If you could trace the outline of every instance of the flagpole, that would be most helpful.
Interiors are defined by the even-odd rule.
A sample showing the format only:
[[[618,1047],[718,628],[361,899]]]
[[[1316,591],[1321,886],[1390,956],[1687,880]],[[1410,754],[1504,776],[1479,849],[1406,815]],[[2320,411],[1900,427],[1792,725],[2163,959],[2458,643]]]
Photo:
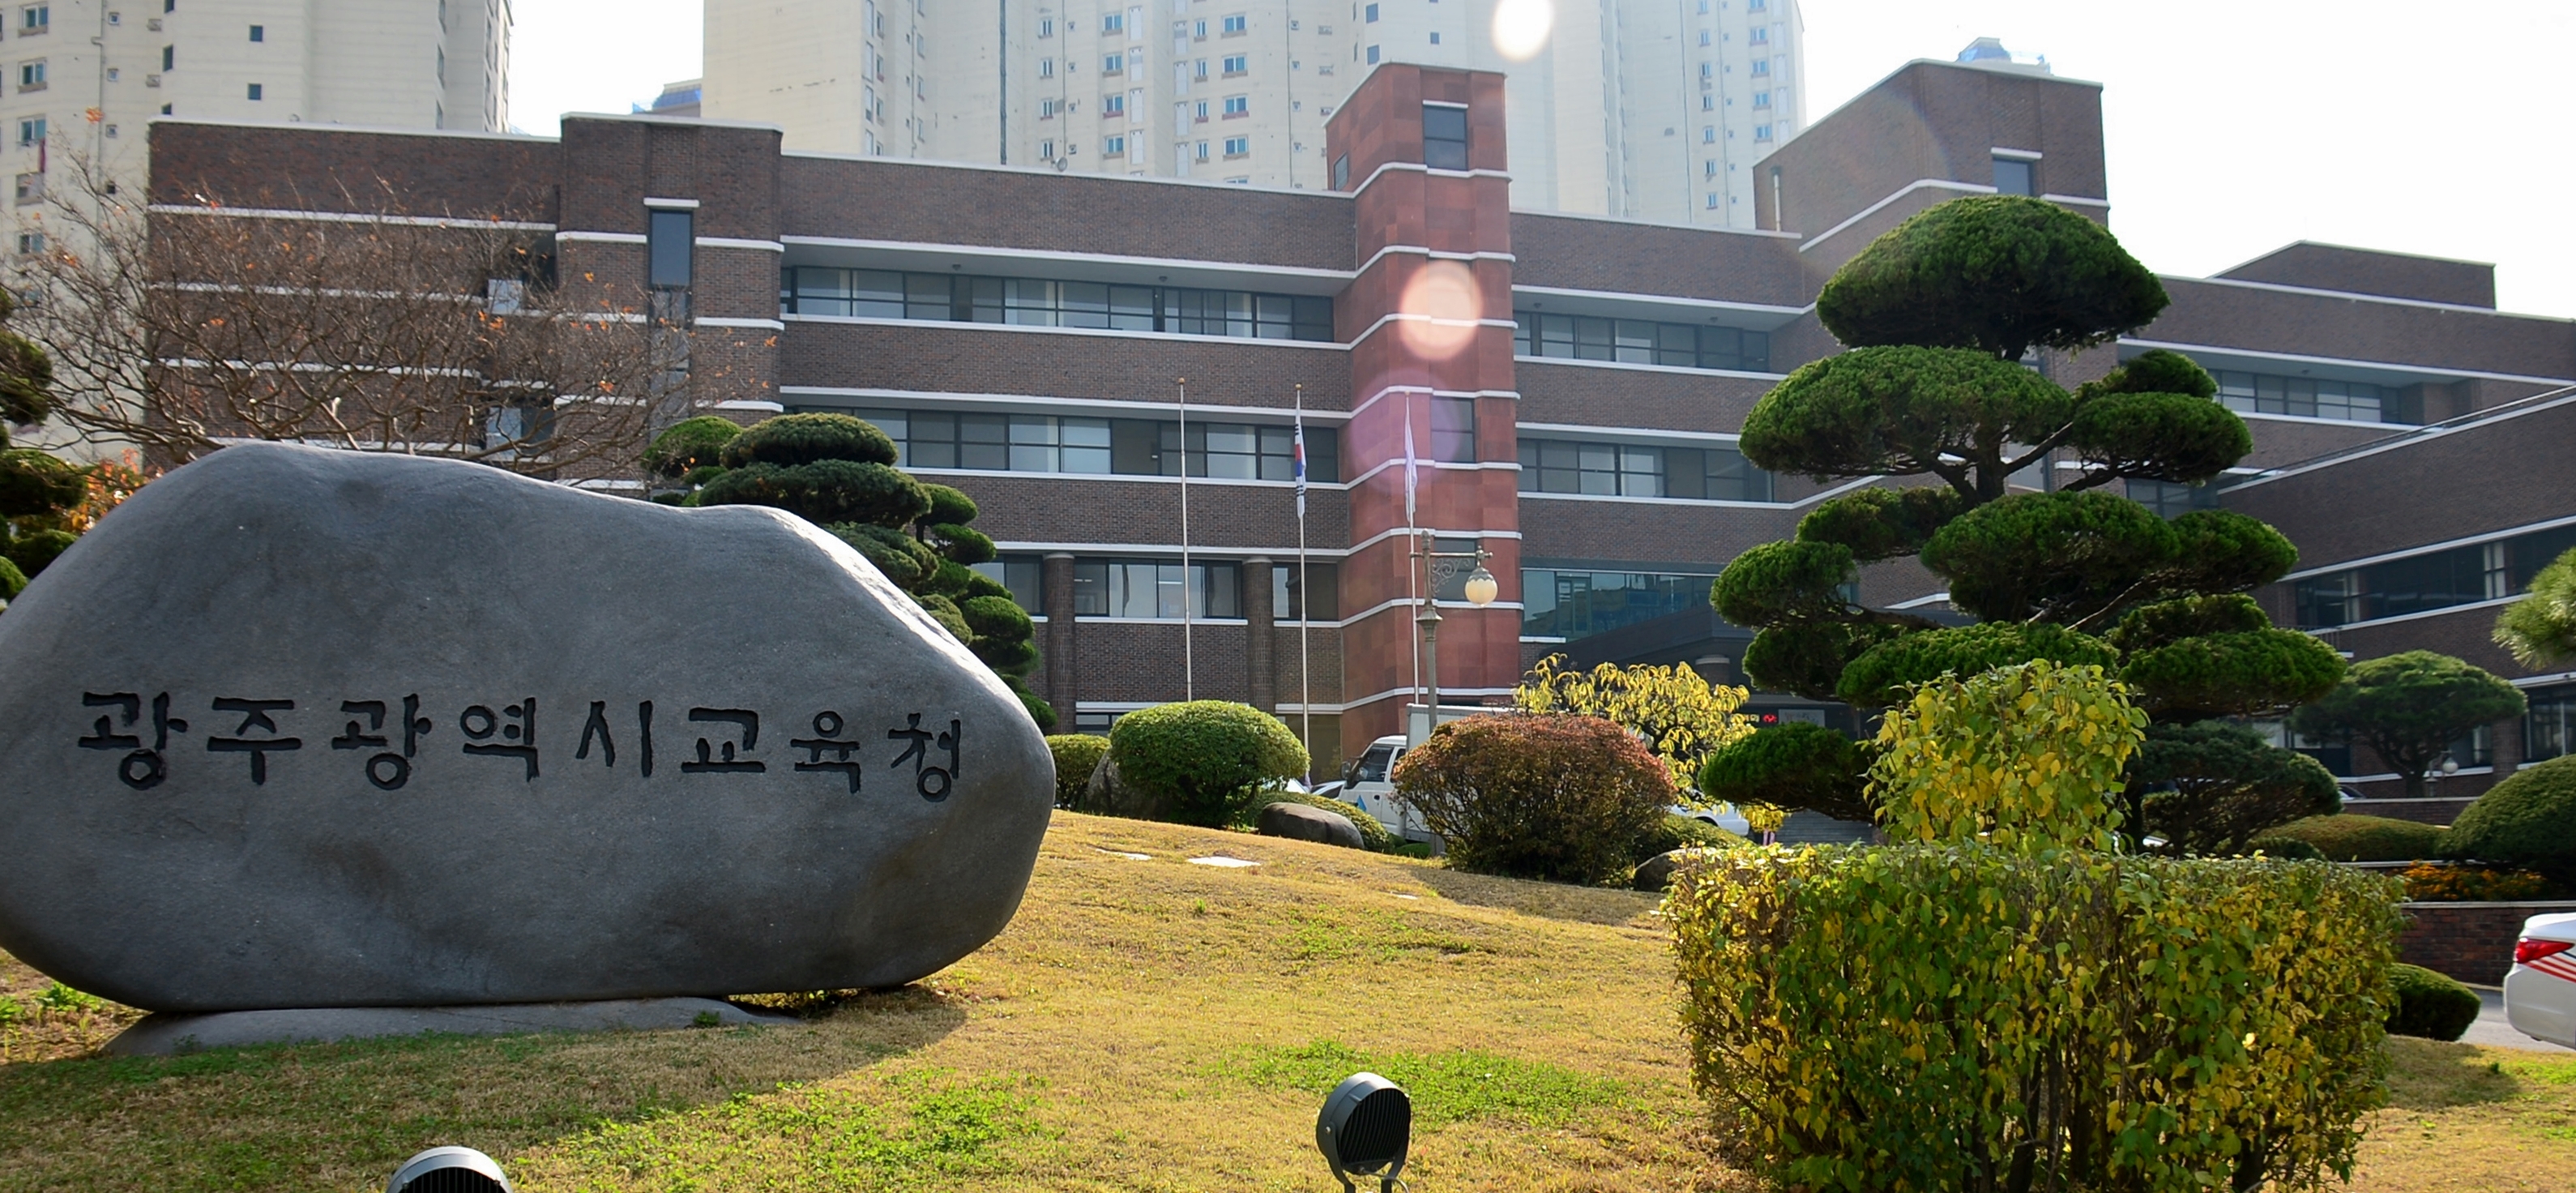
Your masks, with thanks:
[[[1176,379],[1179,392],[1180,526],[1182,561],[1182,616],[1184,632],[1185,672],[1185,700],[1194,700],[1194,643],[1193,639],[1191,554],[1189,532],[1188,446],[1186,404],[1186,377]]]
[[[1421,550],[1417,521],[1418,466],[1411,413],[1411,394],[1408,390],[1403,397],[1405,468],[1404,484],[1405,510],[1407,517],[1406,556],[1409,589],[1418,608],[1423,600],[1420,574],[1422,569],[1411,556]],[[1408,619],[1408,632],[1415,693],[1419,700],[1423,689],[1422,648],[1419,619]],[[1409,723],[1405,728],[1409,737]]]
[[[1295,386],[1295,429],[1294,434],[1295,490],[1298,542],[1298,614],[1300,637],[1300,668],[1302,735],[1308,748],[1310,760],[1306,778],[1311,787],[1313,750],[1309,645],[1312,597],[1308,584],[1306,502],[1307,466],[1302,416],[1302,382]]]

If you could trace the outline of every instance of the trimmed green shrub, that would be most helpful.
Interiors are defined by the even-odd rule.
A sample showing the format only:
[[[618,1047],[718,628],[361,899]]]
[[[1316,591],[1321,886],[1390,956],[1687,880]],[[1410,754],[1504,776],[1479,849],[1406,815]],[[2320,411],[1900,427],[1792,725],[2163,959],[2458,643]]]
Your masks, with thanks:
[[[2179,860],[2048,850],[2030,852],[1965,841],[1947,845],[1730,851],[1704,866],[1683,867],[1663,907],[1674,926],[1695,1084],[1711,1101],[1728,1158],[1781,1184],[1819,1191],[2072,1189],[2170,1193],[2315,1187],[2351,1170],[2360,1116],[2381,1103],[2388,973],[2399,926],[2393,880],[2321,862]]]
[[[2458,818],[2438,844],[2438,856],[2530,866],[2563,885],[2576,885],[2576,755],[2568,755],[2521,769],[2477,799]]]
[[[1263,789],[1249,805],[1244,816],[1235,826],[1248,830],[1257,822],[1261,809],[1273,803],[1297,803],[1336,813],[1351,821],[1359,832],[1364,848],[1372,852],[1395,854],[1404,843],[1403,839],[1374,816],[1350,804],[1324,796],[1292,792],[1276,787]]]
[[[1631,861],[1641,863],[1660,854],[1686,848],[1726,848],[1749,844],[1745,838],[1702,820],[1668,812],[1636,842],[1631,851]]]
[[[899,451],[889,436],[869,422],[847,415],[808,412],[765,419],[724,442],[719,453],[722,465],[737,469],[761,463],[790,468],[822,461],[864,462],[890,466],[898,463]]]
[[[1163,704],[1125,715],[1112,727],[1110,755],[1123,782],[1156,799],[1172,822],[1222,828],[1240,819],[1267,781],[1300,776],[1310,763],[1304,746],[1280,720],[1245,703],[1204,700]]]
[[[723,446],[741,433],[742,428],[731,420],[710,415],[690,418],[672,426],[656,436],[644,454],[643,465],[651,475],[695,485],[712,478],[694,475],[702,470],[718,466]]]
[[[2256,838],[2246,843],[2245,851],[2290,861],[2329,860],[2315,844],[2299,838],[2274,835],[2269,835]]]
[[[1904,699],[1908,686],[1949,675],[1965,678],[1993,668],[2043,659],[2070,665],[2114,666],[2118,654],[2100,639],[2059,626],[2043,623],[1992,622],[1968,626],[1916,632],[1891,639],[1864,652],[1844,669],[1837,694],[1856,707],[1888,707]]]
[[[1656,825],[1674,800],[1674,786],[1665,763],[1619,725],[1599,717],[1552,714],[1471,717],[1440,726],[1424,744],[1404,754],[1391,775],[1399,795],[1420,812],[1427,827],[1444,841],[1448,861],[1455,869],[1596,885],[1626,876],[1636,840]]]
[[[1109,739],[1089,734],[1064,735],[1048,735],[1044,739],[1054,760],[1056,775],[1056,807],[1073,808],[1101,759],[1109,751]]]
[[[16,599],[28,583],[28,579],[18,567],[4,556],[0,556],[0,601],[8,601]]]
[[[714,478],[694,496],[701,507],[734,504],[762,505],[782,509],[819,524],[858,523],[897,527],[923,516],[930,503],[920,484],[902,472],[884,464],[827,458],[809,463],[785,466],[761,462],[734,468]]]
[[[24,448],[0,448],[0,519],[50,514],[77,505],[87,493],[87,476],[80,468],[39,450]]]
[[[1738,805],[1759,804],[1794,810],[1812,810],[1840,820],[1874,820],[1876,807],[1866,794],[1866,778],[1872,757],[1869,747],[1823,725],[1788,723],[1759,730],[1712,753],[1697,779],[1703,796]]]
[[[77,536],[67,531],[56,529],[42,529],[20,533],[8,541],[4,554],[29,580],[39,574],[77,540]]]
[[[2030,197],[1997,195],[1958,199],[1927,209],[1882,236],[1837,271],[1818,296],[1815,312],[1827,329],[1846,345],[1921,344],[1973,349],[2004,361],[2016,361],[2033,345],[2069,349],[2096,345],[2151,322],[2170,302],[2157,277],[2122,249],[2105,227],[2063,207]]]
[[[2269,830],[2266,835],[2302,839],[2316,846],[2330,860],[2342,862],[2408,861],[2443,856],[2444,830],[2440,827],[2406,820],[2345,813],[2299,819]]]
[[[2457,1042],[2478,1017],[2483,1007],[2479,995],[2467,986],[2441,973],[2411,964],[2396,963],[2389,970],[2394,999],[2386,1020],[2386,1031],[2390,1034]]]
[[[2334,813],[2339,807],[2339,789],[2331,773],[2312,757],[2275,747],[2252,729],[2229,722],[2208,721],[2192,725],[2153,725],[2128,769],[2125,795],[2129,839],[2159,838],[2162,853],[2220,855],[2240,852],[2242,842],[2300,818]]]

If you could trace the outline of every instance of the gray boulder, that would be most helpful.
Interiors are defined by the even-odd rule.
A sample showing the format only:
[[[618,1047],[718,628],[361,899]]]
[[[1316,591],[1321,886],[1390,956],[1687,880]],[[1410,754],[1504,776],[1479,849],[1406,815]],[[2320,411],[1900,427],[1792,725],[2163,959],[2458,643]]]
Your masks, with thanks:
[[[1279,801],[1261,807],[1256,819],[1256,831],[1262,835],[1316,842],[1356,849],[1364,848],[1364,841],[1358,828],[1349,818],[1326,809],[1289,801]]]
[[[761,507],[677,509],[555,486],[472,464],[257,443],[225,449],[155,481],[67,551],[0,618],[0,836],[11,851],[0,894],[0,947],[70,985],[155,1011],[532,1003],[897,985],[946,967],[1000,932],[1017,909],[1052,807],[1052,760],[1014,696],[920,608],[844,544],[797,518]]]
[[[1638,865],[1633,876],[1632,887],[1640,891],[1659,892],[1667,889],[1677,868],[1687,860],[1691,850],[1676,850],[1657,854]]]
[[[1170,821],[1170,799],[1123,780],[1111,756],[1105,753],[1085,788],[1076,810],[1090,814],[1160,821]]]

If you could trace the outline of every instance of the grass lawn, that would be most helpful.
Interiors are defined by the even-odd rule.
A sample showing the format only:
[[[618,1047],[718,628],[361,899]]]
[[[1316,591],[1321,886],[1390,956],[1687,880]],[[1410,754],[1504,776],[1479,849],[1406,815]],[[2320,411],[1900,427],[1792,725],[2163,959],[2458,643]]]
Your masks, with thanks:
[[[45,981],[14,962],[0,966],[0,989],[27,1010],[0,1033],[0,1189],[369,1189],[419,1147],[461,1142],[497,1155],[522,1190],[1073,1189],[1323,1190],[1330,1184],[1312,1147],[1312,1117],[1323,1093],[1349,1071],[1371,1067],[1403,1082],[1418,1100],[1413,1177],[1424,1190],[1752,1190],[1752,1182],[1706,1159],[1673,1016],[1668,954],[1646,895],[1474,878],[1415,862],[1263,838],[1058,813],[1020,918],[989,948],[919,987],[842,1002],[786,1027],[496,1039],[436,1038],[214,1052],[184,1058],[104,1060],[81,1055],[128,1020],[117,1008],[37,1010]],[[2576,1060],[2399,1040],[2393,1106],[2376,1118],[2357,1189],[2576,1189]],[[1186,864],[1217,851],[1263,863],[1248,870]]]

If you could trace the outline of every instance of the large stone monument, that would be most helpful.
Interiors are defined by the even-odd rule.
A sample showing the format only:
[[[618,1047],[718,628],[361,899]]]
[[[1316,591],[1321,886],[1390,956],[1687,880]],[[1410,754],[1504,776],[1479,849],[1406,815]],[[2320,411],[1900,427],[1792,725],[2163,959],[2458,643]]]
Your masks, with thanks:
[[[581,492],[470,464],[256,443],[225,449],[154,482],[63,555],[0,619],[0,838],[10,850],[0,894],[0,947],[70,985],[155,1011],[534,1003],[898,985],[941,969],[999,933],[1019,904],[1053,803],[1052,763],[1037,728],[1008,689],[849,547],[790,515],[747,505],[689,511]]]

